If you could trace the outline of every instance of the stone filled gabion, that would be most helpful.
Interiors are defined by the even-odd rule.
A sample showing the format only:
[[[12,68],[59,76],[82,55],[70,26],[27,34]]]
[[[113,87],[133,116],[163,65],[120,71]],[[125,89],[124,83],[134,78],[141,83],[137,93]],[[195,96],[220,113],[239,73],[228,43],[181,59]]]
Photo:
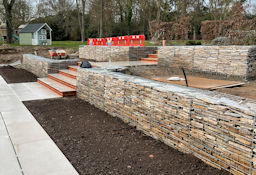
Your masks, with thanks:
[[[137,61],[141,59],[142,58],[146,58],[150,54],[154,54],[157,49],[157,47],[137,47],[117,46],[111,46],[113,47],[107,46],[81,46],[79,49],[79,58],[81,59],[102,62],[111,60],[112,61]]]
[[[49,75],[47,74],[55,73],[59,73],[57,72],[61,69],[67,69],[69,65],[70,66],[73,65],[77,65],[78,59],[57,60],[54,60],[30,54],[24,54],[23,57],[22,64],[23,68],[39,77],[46,77]]]
[[[255,124],[256,108],[256,102],[238,97],[217,92],[206,91],[158,82],[151,80],[96,68],[97,69],[78,69],[77,93],[78,97],[105,111],[113,116],[118,117],[128,124],[136,127],[147,135],[159,140],[170,146],[183,152],[192,154],[207,163],[217,168],[226,170],[234,174],[256,174],[256,150],[255,146],[256,132]]]
[[[222,74],[220,75],[239,77],[243,79],[256,79],[256,70],[255,61],[256,63],[255,47],[249,46],[167,46],[165,47],[158,47],[158,51],[159,63],[160,66],[175,67],[183,67],[191,71],[200,72],[204,72],[214,74]]]

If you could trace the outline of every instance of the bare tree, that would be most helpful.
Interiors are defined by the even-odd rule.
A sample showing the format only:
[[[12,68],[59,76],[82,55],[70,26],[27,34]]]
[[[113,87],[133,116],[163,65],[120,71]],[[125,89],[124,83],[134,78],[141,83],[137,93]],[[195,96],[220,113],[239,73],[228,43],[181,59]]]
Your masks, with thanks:
[[[84,20],[85,16],[85,8],[86,0],[76,0],[76,4],[78,13],[78,19],[81,32],[81,42],[84,43],[85,41],[85,18]],[[82,13],[82,16],[80,16],[80,13]]]
[[[7,41],[8,43],[12,43],[13,28],[12,19],[12,9],[15,2],[15,0],[3,0],[3,4],[5,9],[5,13],[7,28]]]

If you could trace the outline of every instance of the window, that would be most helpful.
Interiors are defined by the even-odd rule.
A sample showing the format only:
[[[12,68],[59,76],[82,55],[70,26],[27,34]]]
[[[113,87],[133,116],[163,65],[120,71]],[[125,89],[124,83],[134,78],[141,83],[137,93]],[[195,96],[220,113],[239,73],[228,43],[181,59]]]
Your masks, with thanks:
[[[42,34],[46,34],[47,33],[45,29],[42,29],[41,32]]]
[[[39,35],[39,40],[46,40],[46,36],[44,35]]]

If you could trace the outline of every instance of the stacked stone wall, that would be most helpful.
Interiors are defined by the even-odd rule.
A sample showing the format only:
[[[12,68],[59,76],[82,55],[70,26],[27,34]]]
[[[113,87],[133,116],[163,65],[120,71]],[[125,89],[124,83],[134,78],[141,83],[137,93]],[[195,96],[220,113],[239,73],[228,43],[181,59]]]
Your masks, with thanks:
[[[85,100],[113,116],[121,118],[125,122],[135,127],[150,136],[161,141],[170,146],[183,152],[192,154],[207,163],[217,168],[224,169],[234,174],[256,174],[256,163],[255,132],[256,102],[238,97],[220,93],[190,88],[158,82],[143,78],[95,68],[96,69],[79,69],[78,74],[77,93],[78,97]]]
[[[183,67],[189,70],[210,73],[217,74],[221,74],[229,76],[236,76],[240,77],[244,79],[256,79],[255,74],[256,76],[256,53],[256,47],[246,46],[169,46],[165,47],[158,47],[159,51],[158,50],[159,64],[161,66],[176,67]]]
[[[119,46],[115,46],[111,47],[107,46],[80,46],[79,51],[79,58],[82,59],[95,61],[100,62],[105,62],[110,60],[113,61],[135,61],[139,60],[148,56],[148,54],[154,54],[157,49],[157,47],[135,47]]]
[[[57,60],[50,59],[34,55],[30,54],[25,54],[24,56],[23,54],[22,64],[23,68],[39,77],[46,77],[51,73],[59,73],[57,72],[61,69],[66,69],[71,65],[77,65],[78,59]]]

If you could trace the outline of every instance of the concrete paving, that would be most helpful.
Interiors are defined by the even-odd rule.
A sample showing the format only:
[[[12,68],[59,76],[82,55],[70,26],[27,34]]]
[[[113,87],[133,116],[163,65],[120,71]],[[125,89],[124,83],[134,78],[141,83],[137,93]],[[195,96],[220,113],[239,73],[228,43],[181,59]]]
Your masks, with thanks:
[[[56,98],[60,98],[61,96],[44,86],[37,82],[33,82],[29,83],[20,83],[8,84],[8,86],[12,88],[20,100],[23,101],[40,100],[45,99]],[[1,93],[1,89],[0,87],[0,91]]]
[[[7,175],[74,175],[78,175],[78,173],[52,140],[23,104],[12,88],[10,88],[0,75],[0,158],[0,174]]]

